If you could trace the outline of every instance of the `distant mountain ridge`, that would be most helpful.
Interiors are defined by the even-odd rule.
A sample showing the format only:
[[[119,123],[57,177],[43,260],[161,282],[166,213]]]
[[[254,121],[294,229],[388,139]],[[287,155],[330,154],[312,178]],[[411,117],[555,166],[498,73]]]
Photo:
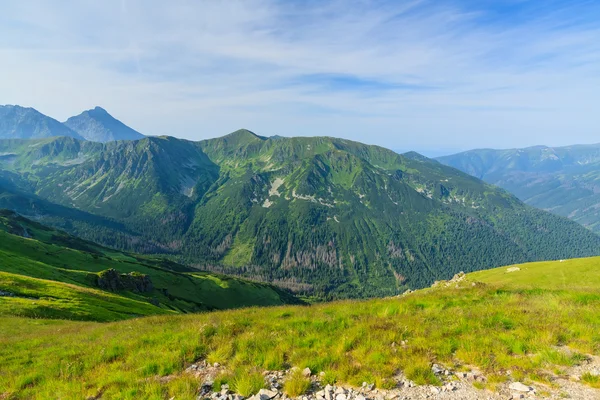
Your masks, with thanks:
[[[600,144],[558,147],[538,146],[519,149],[496,150],[492,149],[479,149],[437,158],[442,163],[456,168],[509,191],[528,204],[574,220],[596,232],[600,232]]]
[[[104,142],[120,140],[138,140],[146,137],[110,115],[107,111],[100,107],[85,111],[78,115],[70,118],[63,123],[45,115],[32,108],[27,108],[15,105],[0,106],[0,139],[38,139],[63,136],[98,142]]]
[[[145,136],[124,124],[110,115],[107,111],[100,107],[96,107],[93,109],[85,111],[79,115],[69,118],[64,124],[87,140],[98,142],[104,142],[120,140],[138,140],[144,138]]]
[[[430,285],[434,280],[445,279],[462,270],[469,271],[527,261],[578,257],[599,254],[600,237],[571,221],[528,207],[507,192],[413,152],[403,156],[381,147],[330,137],[265,138],[243,129],[223,137],[195,142],[168,137],[148,137],[140,140],[100,143],[64,138],[33,140],[0,140],[0,204],[90,240],[129,251],[164,254],[199,268],[251,277],[324,298],[386,296]]]
[[[32,108],[26,108],[15,105],[0,105],[0,138],[5,139],[37,139],[58,136],[65,136],[83,140],[84,138],[73,130],[54,119],[43,114]]]

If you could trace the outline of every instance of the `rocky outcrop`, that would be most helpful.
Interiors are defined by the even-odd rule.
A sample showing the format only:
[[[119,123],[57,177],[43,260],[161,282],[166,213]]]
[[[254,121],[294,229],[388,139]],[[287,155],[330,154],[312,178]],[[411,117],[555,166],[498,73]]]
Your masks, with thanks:
[[[121,274],[114,269],[109,269],[98,273],[97,286],[102,289],[113,292],[127,290],[139,293],[147,293],[153,291],[153,284],[149,276],[147,275],[136,272],[132,272],[127,274]]]

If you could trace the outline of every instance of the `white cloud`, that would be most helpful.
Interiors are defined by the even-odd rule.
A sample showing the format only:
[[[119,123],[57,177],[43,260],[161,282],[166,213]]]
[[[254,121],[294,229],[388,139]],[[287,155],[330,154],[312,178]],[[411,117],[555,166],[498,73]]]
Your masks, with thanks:
[[[600,116],[594,110],[600,99],[600,41],[598,9],[582,10],[585,4],[556,2],[552,7],[522,8],[528,13],[494,17],[499,10],[467,7],[459,2],[408,1],[377,2],[363,1],[277,2],[265,0],[215,1],[34,1],[6,0],[0,22],[0,103],[15,103],[34,107],[61,120],[98,104],[138,130],[150,134],[168,134],[193,139],[220,135],[243,126],[264,134],[342,136],[399,149],[456,148],[595,142]]]

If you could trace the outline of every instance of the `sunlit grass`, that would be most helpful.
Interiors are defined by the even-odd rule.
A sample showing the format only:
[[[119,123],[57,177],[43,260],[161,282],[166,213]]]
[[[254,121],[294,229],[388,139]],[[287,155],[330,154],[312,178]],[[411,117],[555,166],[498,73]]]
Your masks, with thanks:
[[[223,364],[229,371],[215,381],[215,387],[227,382],[232,389],[247,397],[264,386],[262,371],[309,367],[314,373],[325,372],[324,381],[360,386],[364,382],[374,383],[379,387],[389,387],[398,371],[419,384],[439,384],[439,380],[431,371],[432,361],[461,371],[477,366],[488,378],[487,389],[506,380],[505,371],[510,370],[512,379],[548,383],[548,371],[564,369],[582,362],[588,354],[600,354],[600,299],[585,288],[571,291],[561,288],[524,289],[515,283],[504,282],[502,287],[493,285],[471,285],[468,279],[460,289],[450,288],[420,291],[402,298],[361,301],[348,301],[302,307],[253,308],[197,315],[149,317],[112,323],[99,323],[25,319],[12,317],[0,318],[0,393],[16,399],[35,398],[79,399],[97,395],[101,390],[105,398],[193,398],[200,382],[182,371],[191,363],[202,359]],[[302,392],[304,383],[299,380],[288,384],[289,394]],[[582,381],[591,386],[599,385],[597,378],[589,374],[582,377]]]

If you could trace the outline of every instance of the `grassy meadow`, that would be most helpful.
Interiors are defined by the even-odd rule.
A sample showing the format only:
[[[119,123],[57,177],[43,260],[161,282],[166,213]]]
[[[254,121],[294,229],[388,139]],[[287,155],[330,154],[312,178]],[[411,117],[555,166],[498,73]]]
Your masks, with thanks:
[[[258,305],[262,306],[301,303],[294,296],[273,286],[213,273],[202,272],[162,259],[120,252],[97,245],[44,226],[5,210],[0,210],[0,290],[16,295],[12,297],[0,296],[0,316],[20,316],[44,318],[63,318],[107,322],[143,316],[204,311]],[[135,293],[128,291],[113,293],[99,290],[96,283],[99,273],[109,269],[114,269],[123,274],[130,273],[144,274],[151,278],[155,290],[147,293]]]
[[[460,283],[423,290],[401,297],[363,301],[347,301],[307,306],[288,306],[243,309],[191,315],[162,315],[105,323],[22,318],[10,316],[0,317],[0,399],[79,399],[100,394],[112,399],[157,398],[195,399],[199,381],[182,371],[190,364],[201,359],[224,364],[230,371],[218,380],[251,392],[257,390],[258,375],[264,370],[279,370],[295,366],[325,372],[326,381],[359,385],[365,380],[384,388],[392,384],[394,376],[400,371],[418,384],[439,383],[430,368],[432,361],[458,370],[478,368],[487,376],[489,388],[507,379],[506,371],[510,370],[512,379],[550,384],[549,376],[564,374],[565,369],[600,351],[600,258],[592,258],[519,265],[520,271],[507,273],[507,267],[470,274]],[[599,385],[591,378],[585,384]]]

